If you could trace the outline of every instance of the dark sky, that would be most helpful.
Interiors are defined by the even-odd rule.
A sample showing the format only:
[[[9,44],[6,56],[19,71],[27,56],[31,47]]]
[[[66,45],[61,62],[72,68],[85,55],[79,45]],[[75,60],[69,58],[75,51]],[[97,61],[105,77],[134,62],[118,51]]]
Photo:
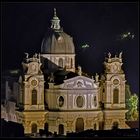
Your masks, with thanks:
[[[123,68],[125,72],[126,76],[127,83],[130,84],[132,92],[139,93],[139,57],[138,34],[139,36],[138,27],[138,3],[85,3],[69,3],[3,3],[2,6],[2,57],[2,70],[20,68],[24,56],[24,52],[29,52],[27,53],[33,54],[36,52],[40,52],[42,39],[51,23],[50,22],[53,16],[53,8],[57,8],[57,15],[61,21],[61,25],[66,33],[72,36],[75,44],[76,51],[77,57],[76,55],[77,64],[81,65],[83,70],[84,71],[91,74],[95,74],[96,72],[101,73],[103,72],[103,64],[105,56],[110,51],[113,56],[117,53],[123,51]],[[123,34],[125,32],[130,32],[135,35],[134,39],[118,39],[119,35]],[[80,47],[84,44],[88,44],[90,47],[86,49],[83,49]]]

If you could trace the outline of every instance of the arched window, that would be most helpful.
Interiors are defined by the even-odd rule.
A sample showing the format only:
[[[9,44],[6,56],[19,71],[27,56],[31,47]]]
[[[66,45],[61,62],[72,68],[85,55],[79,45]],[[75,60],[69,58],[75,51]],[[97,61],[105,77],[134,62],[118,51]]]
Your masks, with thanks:
[[[32,105],[36,105],[37,103],[37,92],[34,88],[32,91]]]
[[[59,134],[64,134],[64,126],[65,125],[61,124],[59,126]]]
[[[96,96],[94,96],[93,101],[95,108],[97,105],[97,100]]]
[[[76,103],[78,107],[83,107],[84,101],[83,97],[82,96],[78,96],[76,100]]]
[[[113,91],[113,103],[115,104],[119,102],[118,100],[119,98],[119,91],[116,87]]]
[[[71,57],[71,69],[73,66],[73,59]]]
[[[31,132],[33,133],[37,133],[37,124],[33,123],[31,127]]]
[[[58,65],[61,67],[63,67],[63,60],[64,59],[60,58],[59,59]]]

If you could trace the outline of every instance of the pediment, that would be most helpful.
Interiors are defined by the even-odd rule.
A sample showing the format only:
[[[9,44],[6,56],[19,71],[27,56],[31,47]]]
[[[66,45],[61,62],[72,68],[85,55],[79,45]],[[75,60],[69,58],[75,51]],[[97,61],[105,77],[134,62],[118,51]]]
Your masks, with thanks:
[[[64,83],[59,87],[66,89],[93,89],[98,88],[98,86],[94,81],[94,80],[84,76],[76,76],[76,77],[65,80],[64,79]]]

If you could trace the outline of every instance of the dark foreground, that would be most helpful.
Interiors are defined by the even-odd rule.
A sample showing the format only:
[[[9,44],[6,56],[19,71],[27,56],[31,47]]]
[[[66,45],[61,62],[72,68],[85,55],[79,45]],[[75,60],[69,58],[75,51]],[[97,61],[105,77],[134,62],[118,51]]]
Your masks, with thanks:
[[[139,136],[139,130],[138,128],[128,129],[120,129],[104,130],[91,130],[93,129],[83,131],[78,133],[67,133],[67,135],[59,135],[55,132],[54,134],[50,132],[44,131],[46,130],[40,130],[40,133],[38,134],[34,134],[26,136],[24,134],[24,129],[22,125],[23,124],[20,124],[12,122],[6,122],[5,120],[1,119],[1,137],[31,137],[48,138],[80,138],[92,138],[94,137],[99,138],[112,137],[116,138],[117,137],[133,137],[138,138]]]

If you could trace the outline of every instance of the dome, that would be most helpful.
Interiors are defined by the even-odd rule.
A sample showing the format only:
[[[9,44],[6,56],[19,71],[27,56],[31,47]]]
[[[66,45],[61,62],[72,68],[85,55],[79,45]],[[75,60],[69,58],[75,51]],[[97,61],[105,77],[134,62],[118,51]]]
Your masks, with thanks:
[[[60,31],[60,29],[56,31],[57,30],[50,29],[45,36],[42,42],[41,49],[41,53],[46,54],[46,53],[49,54],[73,54],[75,53],[75,49],[72,37],[65,33],[66,32]]]
[[[52,20],[51,21],[51,27],[48,31],[43,39],[41,47],[41,53],[44,54],[75,54],[75,49],[72,37],[64,32],[63,31],[61,27],[60,26],[60,20],[57,16],[56,14],[56,10],[54,7],[54,16]]]

